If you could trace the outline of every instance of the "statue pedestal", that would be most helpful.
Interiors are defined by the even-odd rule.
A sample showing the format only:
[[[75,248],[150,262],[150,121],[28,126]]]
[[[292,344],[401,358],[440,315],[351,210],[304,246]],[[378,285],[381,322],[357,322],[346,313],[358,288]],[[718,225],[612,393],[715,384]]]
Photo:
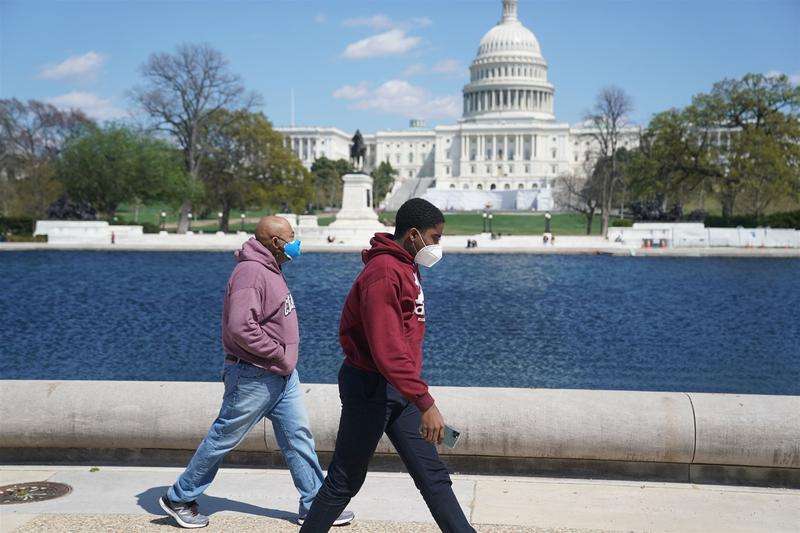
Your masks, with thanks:
[[[373,177],[362,173],[345,174],[342,178],[344,182],[342,207],[336,216],[336,220],[327,227],[335,230],[344,229],[361,230],[375,232],[386,231],[386,227],[378,221],[378,214],[374,211],[373,192]]]

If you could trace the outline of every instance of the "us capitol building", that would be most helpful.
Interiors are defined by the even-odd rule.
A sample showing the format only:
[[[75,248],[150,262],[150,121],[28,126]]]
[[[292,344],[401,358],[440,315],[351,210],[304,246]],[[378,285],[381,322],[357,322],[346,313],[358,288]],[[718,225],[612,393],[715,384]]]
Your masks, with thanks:
[[[395,210],[409,197],[424,197],[444,210],[478,210],[489,204],[495,210],[554,210],[554,190],[558,176],[570,173],[583,174],[584,161],[591,159],[595,148],[590,129],[557,122],[554,113],[555,88],[548,80],[548,66],[536,37],[518,18],[518,0],[502,0],[502,19],[482,37],[476,56],[470,66],[470,80],[463,88],[462,118],[455,124],[426,129],[417,121],[411,121],[411,128],[403,131],[381,131],[363,136],[367,146],[367,171],[384,161],[389,162],[398,173],[394,186],[384,202],[386,209]],[[349,143],[353,135],[332,127],[278,127],[288,145],[309,169],[315,159],[323,156],[330,159],[349,158]],[[632,147],[637,141],[638,128],[631,128],[624,137],[623,146]]]

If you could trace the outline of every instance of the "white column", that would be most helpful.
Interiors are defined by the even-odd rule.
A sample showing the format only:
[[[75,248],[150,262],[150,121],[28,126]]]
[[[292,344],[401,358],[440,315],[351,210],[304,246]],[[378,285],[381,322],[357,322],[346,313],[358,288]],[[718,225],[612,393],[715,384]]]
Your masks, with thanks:
[[[508,160],[508,136],[506,133],[503,137],[504,146],[503,150],[504,154],[503,155],[503,159]]]
[[[493,133],[492,138],[492,158],[491,158],[494,162],[497,158],[497,137]]]

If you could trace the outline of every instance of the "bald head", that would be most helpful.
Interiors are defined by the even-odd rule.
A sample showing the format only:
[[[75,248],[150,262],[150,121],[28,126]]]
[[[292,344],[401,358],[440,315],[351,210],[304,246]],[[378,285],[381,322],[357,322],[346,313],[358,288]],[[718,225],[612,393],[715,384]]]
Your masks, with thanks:
[[[257,239],[263,243],[269,241],[274,237],[278,237],[288,241],[292,240],[293,231],[290,224],[285,218],[276,216],[265,216],[260,219],[255,230],[255,235]]]
[[[255,230],[255,237],[260,242],[269,250],[280,264],[289,259],[283,251],[283,245],[294,240],[294,232],[290,224],[285,218],[276,216],[265,216],[259,220]]]

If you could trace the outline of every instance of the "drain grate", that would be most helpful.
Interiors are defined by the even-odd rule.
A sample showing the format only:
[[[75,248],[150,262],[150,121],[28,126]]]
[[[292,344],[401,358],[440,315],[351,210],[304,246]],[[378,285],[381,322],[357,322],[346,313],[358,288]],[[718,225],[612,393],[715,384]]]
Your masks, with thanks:
[[[72,487],[66,484],[50,482],[31,482],[8,485],[4,486],[0,486],[0,504],[13,504],[30,503],[53,499],[67,495],[72,491]]]

